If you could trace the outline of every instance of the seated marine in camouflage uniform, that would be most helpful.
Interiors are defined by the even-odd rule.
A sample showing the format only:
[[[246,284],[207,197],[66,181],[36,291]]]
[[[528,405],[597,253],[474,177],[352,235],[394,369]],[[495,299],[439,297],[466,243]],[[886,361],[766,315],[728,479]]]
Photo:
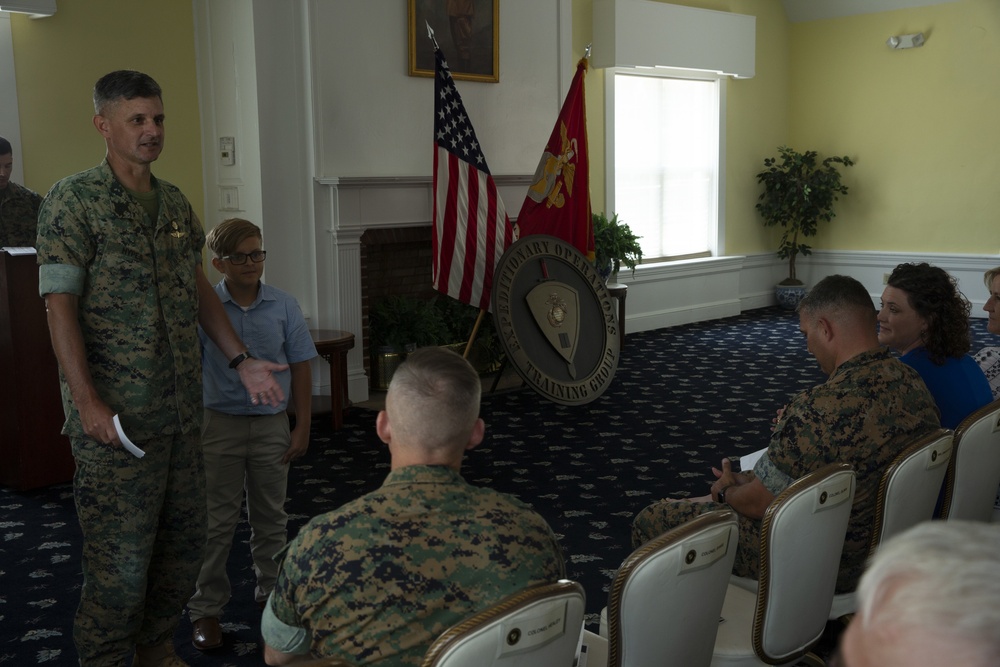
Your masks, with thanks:
[[[13,147],[7,139],[0,137],[0,247],[34,247],[36,242],[38,210],[42,200],[41,196],[33,191],[10,180],[13,164]]]
[[[798,478],[831,462],[847,463],[856,471],[856,491],[836,587],[837,593],[854,591],[865,564],[880,477],[887,466],[911,441],[941,424],[934,401],[917,373],[880,347],[876,336],[875,309],[866,288],[851,277],[832,275],[819,282],[799,304],[800,329],[806,337],[808,349],[829,377],[825,383],[795,395],[777,420],[767,451],[750,472],[733,473],[729,459],[722,460],[722,470],[712,469],[717,478],[708,496],[690,501],[665,499],[644,508],[634,519],[631,538],[635,547],[701,513],[720,508],[719,503],[727,504],[739,513],[740,529],[739,549],[733,571],[738,576],[757,578],[760,519],[773,499]]]
[[[395,371],[387,394],[385,410],[378,414],[375,430],[391,451],[391,470],[381,488],[309,522],[290,544],[261,622],[267,664],[284,664],[306,654],[345,659],[354,664],[419,665],[431,642],[452,625],[523,588],[560,579],[566,572],[558,541],[543,518],[512,496],[467,484],[459,473],[463,454],[483,441],[485,426],[479,415],[480,379],[464,358],[440,347],[418,349]]]

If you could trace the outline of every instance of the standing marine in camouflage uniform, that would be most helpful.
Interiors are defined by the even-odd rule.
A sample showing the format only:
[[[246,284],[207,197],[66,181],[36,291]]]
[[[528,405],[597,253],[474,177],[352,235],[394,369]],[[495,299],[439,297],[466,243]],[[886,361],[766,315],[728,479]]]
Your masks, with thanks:
[[[733,570],[739,577],[758,577],[760,520],[771,501],[799,477],[833,462],[847,463],[856,471],[856,490],[836,587],[838,593],[854,591],[867,557],[880,476],[893,459],[915,439],[940,426],[938,410],[919,375],[878,345],[875,322],[876,312],[865,287],[851,277],[833,275],[819,282],[799,305],[800,329],[806,336],[809,350],[830,377],[825,383],[796,395],[781,413],[765,454],[759,459],[752,472],[732,473],[729,460],[724,459],[709,497],[697,500],[725,502],[739,513],[740,531],[739,549]],[[635,518],[632,529],[633,546],[637,546],[705,511],[721,508],[714,502],[692,502],[664,499],[644,508]]]
[[[174,654],[172,638],[184,606],[193,590],[205,541],[205,488],[199,437],[202,392],[198,322],[238,364],[237,371],[256,401],[272,404],[283,395],[270,373],[285,367],[244,357],[245,347],[234,331],[200,265],[204,233],[190,204],[176,187],[151,175],[150,165],[161,153],[164,135],[162,94],[154,79],[134,71],[117,71],[100,78],[94,89],[94,124],[107,143],[107,158],[99,166],[64,179],[54,186],[41,205],[38,235],[39,290],[45,299],[53,348],[57,356],[66,421],[62,432],[69,436],[76,464],[74,494],[83,536],[83,588],[74,626],[74,638],[81,665],[122,665],[135,648],[133,666],[185,664]],[[116,415],[127,438],[146,453],[142,458],[124,449],[114,423]]]
[[[394,373],[386,399],[386,409],[377,416],[376,429],[392,455],[391,471],[380,489],[307,523],[290,545],[261,623],[267,663],[276,665],[300,655],[333,656],[358,664],[419,665],[431,642],[448,627],[527,586],[562,579],[566,570],[559,545],[545,520],[514,497],[467,484],[459,473],[463,453],[482,442],[485,426],[479,416],[480,378],[460,355],[433,346],[415,351]]]
[[[0,247],[34,247],[36,242],[36,234],[38,210],[42,199],[37,193],[10,180],[13,164],[13,147],[7,139],[0,137]]]

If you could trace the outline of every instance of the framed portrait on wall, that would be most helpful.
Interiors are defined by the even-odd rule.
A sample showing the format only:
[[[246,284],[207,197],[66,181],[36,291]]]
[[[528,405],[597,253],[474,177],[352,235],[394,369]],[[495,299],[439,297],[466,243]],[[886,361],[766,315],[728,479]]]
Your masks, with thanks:
[[[427,24],[434,32],[434,36],[449,66],[454,79],[487,82],[499,82],[499,0],[408,0],[409,66],[408,75],[433,77],[435,68],[433,42],[427,35]]]

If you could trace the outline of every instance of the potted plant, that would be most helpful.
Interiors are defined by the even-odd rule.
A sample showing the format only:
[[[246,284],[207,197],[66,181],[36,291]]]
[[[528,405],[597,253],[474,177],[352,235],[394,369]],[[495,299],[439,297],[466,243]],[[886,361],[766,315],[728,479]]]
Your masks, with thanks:
[[[439,345],[449,347],[459,354],[463,354],[478,315],[478,309],[450,297],[436,296],[424,299],[398,295],[379,300],[369,311],[369,329],[372,346],[371,360],[372,376],[372,388],[386,390],[395,370],[410,352],[420,347]],[[469,355],[469,361],[481,374],[493,371],[499,366],[502,351],[491,318],[483,319]]]
[[[386,298],[376,303],[369,311],[369,331],[372,344],[371,360],[372,386],[379,390],[386,390],[395,370],[405,358],[406,353],[423,346],[434,345],[447,336],[446,328],[432,300],[397,295]]]
[[[811,247],[802,240],[816,234],[820,221],[830,221],[836,215],[833,209],[834,202],[848,193],[848,186],[841,184],[841,174],[836,165],[851,166],[855,163],[847,156],[831,156],[817,163],[818,153],[814,151],[799,152],[787,146],[780,146],[778,158],[768,158],[764,160],[765,169],[756,175],[757,181],[765,187],[755,207],[760,213],[766,226],[780,226],[784,229],[777,254],[779,258],[788,259],[788,276],[776,286],[776,294],[781,305],[793,308],[805,293],[805,285],[796,276],[796,257],[811,254]]]
[[[447,330],[447,337],[439,343],[463,355],[479,315],[479,309],[449,297],[443,297],[436,300],[436,305],[441,318]],[[483,317],[468,355],[468,361],[481,375],[494,371],[498,368],[503,354],[494,326],[492,317]]]
[[[642,259],[642,251],[639,241],[640,237],[635,235],[627,224],[619,220],[617,214],[613,214],[609,220],[603,212],[593,214],[595,257],[594,265],[601,277],[607,281],[610,276],[616,276],[622,264],[629,268],[634,272],[637,265]]]
[[[376,303],[369,313],[369,324],[372,341],[377,347],[387,347],[396,352],[407,352],[423,346],[436,344],[443,338],[447,337],[447,329],[439,314],[433,300],[402,296],[391,296]]]

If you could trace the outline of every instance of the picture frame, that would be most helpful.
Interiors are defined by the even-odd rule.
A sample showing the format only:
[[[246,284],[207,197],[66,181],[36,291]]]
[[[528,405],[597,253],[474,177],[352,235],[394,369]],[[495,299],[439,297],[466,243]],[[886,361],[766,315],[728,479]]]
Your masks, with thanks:
[[[427,36],[427,24],[434,32],[434,39],[440,47],[454,79],[494,83],[499,82],[499,0],[407,0],[408,8],[409,76],[431,77],[435,76],[434,42]]]

